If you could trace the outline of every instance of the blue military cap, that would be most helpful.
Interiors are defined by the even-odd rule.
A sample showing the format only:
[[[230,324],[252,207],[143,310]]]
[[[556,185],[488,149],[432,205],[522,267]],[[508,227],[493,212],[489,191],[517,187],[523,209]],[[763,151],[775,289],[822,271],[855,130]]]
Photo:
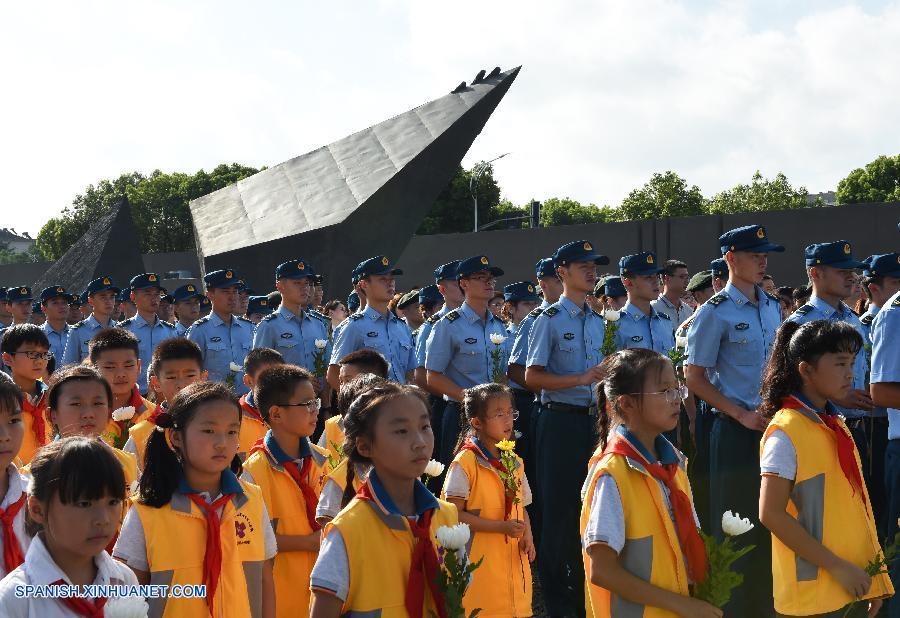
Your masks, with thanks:
[[[232,269],[221,269],[206,274],[203,279],[206,284],[207,288],[226,288],[239,286],[240,280]]]
[[[433,273],[434,274],[435,284],[443,280],[456,280],[456,273],[461,260],[454,260],[436,267]]]
[[[318,286],[322,286],[324,282],[324,275],[318,274],[314,276],[314,284]]]
[[[718,278],[727,279],[729,274],[729,269],[726,260],[723,258],[718,258],[710,261],[710,266],[711,276],[714,278]]]
[[[501,268],[491,265],[490,261],[487,256],[481,255],[468,258],[461,261],[458,267],[456,275],[457,281],[461,278],[466,277],[478,272],[484,271],[488,271],[492,276],[497,277],[501,276],[505,273]]]
[[[173,291],[172,295],[174,303],[192,299],[201,299],[203,296],[195,285],[191,284],[186,284]]]
[[[202,310],[211,306],[211,301],[207,296],[203,295],[200,299],[200,306]]]
[[[892,252],[894,253],[872,255],[863,260],[864,268],[864,275],[868,277],[885,276],[900,277],[900,253]]]
[[[355,312],[359,309],[361,303],[357,292],[353,291],[348,295],[347,302],[347,307],[351,314]]]
[[[421,304],[437,302],[442,303],[444,299],[437,287],[437,285],[428,285],[419,290],[419,303]]]
[[[608,276],[603,281],[603,294],[609,297],[615,297],[626,296],[627,292],[623,284],[620,276]]]
[[[131,289],[130,287],[126,287],[118,292],[116,299],[117,302],[125,302],[130,301]]]
[[[863,268],[865,264],[855,259],[852,254],[852,248],[850,243],[844,240],[840,240],[832,242],[811,244],[805,248],[805,262],[807,267],[811,267],[821,265],[829,266],[840,269],[852,269]]]
[[[747,225],[729,231],[719,237],[719,243],[721,251],[723,255],[729,251],[739,251],[759,253],[776,252],[784,252],[784,246],[774,244],[769,241],[764,227],[760,225]]]
[[[510,302],[531,301],[540,302],[540,298],[536,292],[536,288],[533,282],[527,281],[523,281],[506,285],[503,289],[504,300]]]
[[[403,294],[400,298],[397,303],[397,308],[403,309],[414,304],[419,304],[419,289],[414,289]]]
[[[7,289],[7,302],[29,301],[34,301],[31,291],[31,288],[27,286],[19,286],[17,287],[11,287]]]
[[[85,305],[88,301],[88,294],[87,290],[86,290],[76,297],[70,302],[70,306],[75,306],[79,307]]]
[[[568,243],[558,248],[552,257],[555,266],[563,266],[570,263],[581,262],[592,262],[598,265],[604,265],[609,264],[609,258],[604,255],[596,253],[591,243],[585,240],[581,240]]]
[[[160,298],[160,302],[165,302],[170,304],[174,304],[175,301],[173,295],[166,292],[166,293],[162,294]]]
[[[269,303],[267,296],[250,296],[248,304],[247,314],[260,313],[266,315],[271,314],[273,311]]]
[[[535,275],[537,279],[540,279],[548,277],[557,277],[556,270],[553,259],[552,257],[539,259],[535,264]]]
[[[311,264],[303,258],[292,260],[279,264],[275,270],[275,276],[276,280],[283,279],[291,279],[314,278],[317,276]]]
[[[664,269],[659,267],[655,253],[651,252],[640,252],[638,253],[621,257],[619,261],[619,270],[622,277],[651,275],[661,273]]]
[[[144,273],[133,277],[130,281],[130,288],[133,290],[157,288],[162,289],[159,277],[156,273]]]
[[[394,267],[386,256],[380,255],[363,261],[357,267],[357,279],[359,280],[368,276],[379,275],[402,275],[403,271]]]
[[[89,283],[85,292],[85,298],[86,298],[96,293],[111,290],[116,294],[120,292],[119,288],[115,286],[111,278],[107,276],[103,276],[93,280]]]
[[[41,301],[36,300],[32,304],[32,313],[35,314],[43,315],[43,312],[44,313],[42,308]]]
[[[63,287],[58,285],[54,285],[43,289],[40,294],[40,302],[45,302],[52,298],[62,297],[69,301],[73,298],[72,294],[67,293]]]
[[[0,302],[5,302],[7,297],[7,288],[3,287],[0,287]]]
[[[249,296],[255,296],[257,295],[254,289],[247,285],[243,279],[239,279],[238,291],[242,294],[246,294]]]

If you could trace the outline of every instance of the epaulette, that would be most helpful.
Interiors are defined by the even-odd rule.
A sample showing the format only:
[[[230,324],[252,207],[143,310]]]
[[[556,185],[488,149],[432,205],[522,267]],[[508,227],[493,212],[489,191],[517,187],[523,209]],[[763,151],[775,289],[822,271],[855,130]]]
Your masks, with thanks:
[[[209,321],[209,316],[205,316],[205,317],[200,318],[196,321],[194,323],[191,327],[198,325],[203,324]]]
[[[860,318],[861,323],[868,326],[873,322],[875,316],[871,314],[867,314]]]
[[[803,306],[799,307],[795,312],[801,315],[805,315],[811,312],[814,308],[814,306],[810,304],[804,304]]]
[[[73,330],[78,328],[82,326],[86,323],[86,320],[82,320],[72,325],[71,326],[72,331]]]
[[[551,306],[544,311],[544,314],[551,318],[557,314],[559,313],[559,309],[556,307]]]
[[[276,318],[278,314],[274,313],[271,313],[261,318],[261,321],[270,321]]]
[[[893,307],[900,307],[900,296],[898,296],[898,297],[892,304]]]
[[[124,327],[124,326],[133,322],[135,318],[131,317],[132,318],[127,318],[121,321],[116,324],[116,327]]]
[[[528,315],[534,317],[536,317],[542,314],[544,310],[540,307],[537,307],[531,311]]]
[[[780,302],[780,298],[764,290],[764,294],[770,299],[776,302]]]
[[[243,316],[234,316],[240,321],[242,321],[248,323],[253,324],[252,321],[247,318]]]
[[[175,328],[175,325],[172,323],[162,320],[159,321],[165,326],[171,328]]]
[[[330,318],[315,310],[310,310],[310,315],[324,322],[330,322]]]
[[[662,312],[656,312],[656,315],[660,318],[671,321],[671,320],[670,316],[666,313]]]
[[[361,319],[363,317],[363,313],[359,312],[360,313],[355,313],[350,315],[348,319],[354,321]]]
[[[452,322],[459,318],[460,316],[459,312],[457,310],[453,310],[449,312],[443,317],[446,319],[450,322]]]
[[[727,294],[719,293],[712,297],[705,302],[713,306],[717,306],[725,301],[729,298]]]
[[[439,321],[443,316],[442,316],[437,313],[435,313],[426,320],[428,323],[433,325]]]

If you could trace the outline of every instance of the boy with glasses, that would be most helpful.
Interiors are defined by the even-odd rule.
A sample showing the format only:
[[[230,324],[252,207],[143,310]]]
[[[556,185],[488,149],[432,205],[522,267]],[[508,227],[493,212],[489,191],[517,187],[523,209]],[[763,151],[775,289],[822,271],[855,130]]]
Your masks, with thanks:
[[[12,379],[23,393],[22,418],[25,428],[24,439],[17,455],[23,465],[29,463],[37,449],[46,444],[51,436],[50,426],[45,419],[47,385],[41,380],[44,376],[51,355],[49,340],[40,327],[32,324],[16,324],[4,330],[0,347],[3,363],[9,368]]]

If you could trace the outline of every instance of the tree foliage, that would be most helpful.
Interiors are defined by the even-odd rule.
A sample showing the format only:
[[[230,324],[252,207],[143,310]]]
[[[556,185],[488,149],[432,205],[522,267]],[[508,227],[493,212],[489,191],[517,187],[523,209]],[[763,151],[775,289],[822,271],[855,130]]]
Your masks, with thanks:
[[[687,181],[674,172],[668,171],[664,173],[655,173],[643,187],[633,190],[623,201],[618,210],[617,218],[621,221],[670,217],[691,216],[704,214],[704,199],[700,190],[696,185],[689,186]]]
[[[570,225],[607,222],[614,221],[616,214],[614,209],[606,206],[598,207],[593,204],[584,205],[577,201],[569,198],[558,198],[554,197],[546,200],[542,204],[540,217],[542,226],[547,227],[562,225]]]
[[[764,178],[758,169],[753,176],[750,184],[739,184],[733,188],[717,193],[707,204],[707,214],[732,214],[736,213],[804,208],[810,205],[808,199],[808,192],[805,187],[794,188],[783,173],[779,172],[772,180]]]
[[[480,164],[468,170],[459,165],[451,180],[437,198],[416,233],[420,235],[469,232],[474,229],[474,203],[470,187],[474,172]],[[493,167],[488,165],[471,184],[472,188],[478,199],[478,214],[480,226],[497,219],[496,210],[500,203],[501,190],[493,176]]]
[[[886,156],[880,156],[862,168],[858,168],[852,171],[838,183],[836,194],[837,204],[847,204],[873,202],[896,201],[900,200],[900,154],[892,157]]]
[[[36,245],[32,245],[27,252],[18,252],[9,247],[8,243],[0,243],[0,264],[9,264],[30,263],[42,261],[43,257],[36,249]]]

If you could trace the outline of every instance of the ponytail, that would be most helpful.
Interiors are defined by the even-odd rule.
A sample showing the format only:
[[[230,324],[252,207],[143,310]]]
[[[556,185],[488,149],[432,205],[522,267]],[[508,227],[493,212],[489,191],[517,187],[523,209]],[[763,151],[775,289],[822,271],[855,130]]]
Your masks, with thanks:
[[[792,337],[800,328],[799,324],[790,320],[784,322],[777,331],[771,354],[764,372],[760,393],[762,398],[760,409],[761,416],[771,419],[780,408],[783,398],[798,390],[803,385],[799,373],[798,363],[792,361],[790,350],[790,342]]]

